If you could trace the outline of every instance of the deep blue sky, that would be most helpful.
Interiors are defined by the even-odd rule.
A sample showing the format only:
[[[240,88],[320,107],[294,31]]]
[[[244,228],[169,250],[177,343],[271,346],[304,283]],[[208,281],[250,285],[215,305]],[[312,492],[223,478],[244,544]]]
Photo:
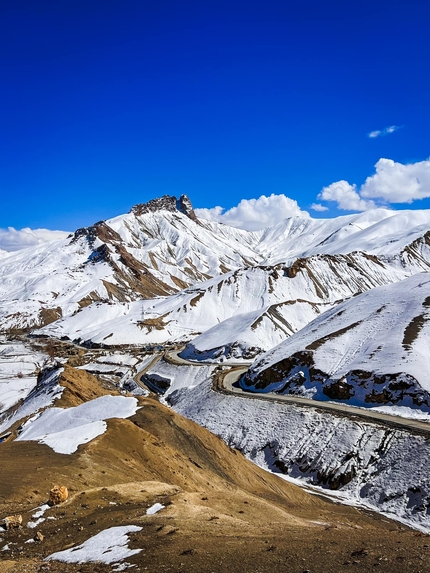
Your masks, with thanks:
[[[166,193],[178,195],[187,192],[196,207],[234,206],[242,199],[282,192],[296,200],[306,210],[323,187],[342,178],[359,185],[374,172],[373,164],[382,156],[404,163],[427,159],[430,155],[429,2],[372,0],[350,1],[192,1],[66,0],[1,3],[0,59],[1,63],[1,193],[0,226],[61,228],[68,230],[128,211],[132,205]],[[395,124],[403,128],[388,136],[369,139],[366,133]],[[414,203],[412,207],[430,207],[429,200]],[[339,214],[334,207],[323,216]]]

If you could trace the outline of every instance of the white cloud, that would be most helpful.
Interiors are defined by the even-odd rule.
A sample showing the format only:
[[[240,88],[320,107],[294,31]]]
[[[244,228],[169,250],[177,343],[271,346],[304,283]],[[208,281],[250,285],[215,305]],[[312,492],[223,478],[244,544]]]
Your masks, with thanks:
[[[266,227],[274,225],[286,218],[294,216],[309,217],[309,213],[300,209],[298,202],[282,194],[278,195],[273,194],[268,197],[263,195],[256,199],[243,200],[236,206],[226,211],[221,207],[218,206],[211,209],[195,209],[197,216],[201,218],[224,223],[225,224],[234,227],[252,231],[262,229]]]
[[[401,128],[401,126],[392,125],[386,127],[381,130],[376,130],[372,131],[367,134],[369,138],[376,138],[381,136],[385,136],[394,132]]]
[[[402,164],[389,159],[382,158],[375,164],[376,172],[374,175],[367,178],[360,191],[361,197],[372,198],[379,198],[391,203],[411,203],[413,200],[426,198],[430,197],[430,159],[423,161],[410,164]]]
[[[376,173],[368,177],[363,185],[358,189],[356,185],[352,185],[345,180],[337,181],[322,189],[317,199],[327,201],[336,201],[340,210],[362,211],[393,203],[412,203],[413,201],[430,197],[430,159],[410,164],[404,164],[381,157],[375,165]]]
[[[53,231],[46,229],[37,229],[33,230],[29,228],[25,228],[18,230],[13,227],[9,227],[6,229],[0,229],[0,249],[7,251],[16,251],[31,246],[53,240],[66,238],[69,233],[62,231]]]
[[[320,212],[327,211],[328,209],[329,208],[321,204],[317,203],[312,203],[310,207],[313,210]]]
[[[321,193],[318,195],[318,199],[326,201],[335,201],[338,203],[337,207],[342,210],[363,211],[374,208],[377,205],[372,201],[367,201],[361,198],[357,190],[355,185],[350,185],[346,180],[340,180],[322,189]]]

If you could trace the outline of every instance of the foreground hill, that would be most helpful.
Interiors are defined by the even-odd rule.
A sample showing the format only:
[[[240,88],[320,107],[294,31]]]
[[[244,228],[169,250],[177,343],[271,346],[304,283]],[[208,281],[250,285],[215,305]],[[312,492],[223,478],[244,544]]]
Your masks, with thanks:
[[[88,412],[99,399],[112,403],[137,399],[119,394],[99,384],[97,378],[66,365],[40,375],[34,395],[51,397],[53,385],[58,389],[56,401],[44,400],[44,413],[37,418],[15,420],[10,428],[11,434],[0,444],[2,459],[2,478],[0,482],[0,516],[19,514],[23,517],[23,527],[1,532],[2,572],[32,570],[41,571],[98,573],[123,570],[130,566],[156,571],[211,570],[226,572],[259,571],[263,573],[284,569],[301,570],[305,567],[317,573],[344,571],[345,563],[354,564],[354,570],[367,570],[377,564],[380,571],[416,571],[422,557],[426,538],[390,521],[360,513],[355,509],[337,505],[305,492],[254,465],[216,436],[150,398],[137,398],[139,409],[124,418],[124,412],[112,410],[102,433],[68,453],[57,453],[70,445],[67,433],[58,433],[55,440],[45,440],[53,426],[45,425],[45,435],[31,436],[31,428],[55,414],[57,420],[74,411]],[[70,496],[68,502],[52,507],[43,505],[53,484],[67,485]],[[112,527],[131,532],[124,539],[115,528],[112,542],[121,548],[104,548],[100,540],[110,532]],[[89,431],[83,415],[67,417],[77,425],[73,433],[83,436]],[[42,541],[29,542],[37,531],[42,535]]]
[[[362,406],[372,406],[387,404],[430,410],[430,383],[428,375],[430,360],[428,349],[430,342],[429,308],[430,304],[430,273],[422,273],[394,284],[373,289],[349,300],[328,311],[290,338],[262,356],[255,362],[243,380],[243,386],[256,391],[272,391],[305,395],[317,399],[336,399]]]

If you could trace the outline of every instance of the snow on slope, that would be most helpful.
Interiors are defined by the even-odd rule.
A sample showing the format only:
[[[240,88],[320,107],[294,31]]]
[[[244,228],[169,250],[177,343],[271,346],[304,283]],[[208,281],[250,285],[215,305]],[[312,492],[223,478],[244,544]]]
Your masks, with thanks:
[[[325,220],[290,218],[272,228],[257,232],[249,232],[197,219],[186,196],[178,199],[166,196],[135,207],[127,214],[78,230],[67,239],[36,246],[0,257],[0,321],[2,329],[42,326],[65,316],[70,316],[94,302],[115,304],[168,295],[215,276],[265,263],[272,265],[279,262],[294,266],[296,259],[320,253],[331,255],[363,250],[386,258],[396,256],[407,266],[426,265],[429,258],[426,234],[430,228],[430,211],[389,211],[381,209],[361,214]],[[276,300],[238,309],[239,313],[250,312],[280,301],[279,296]],[[418,242],[412,251],[403,252],[413,241]],[[188,327],[201,333],[200,328]]]
[[[206,339],[197,341],[198,352],[211,352],[213,356],[220,350],[228,353],[232,345],[248,354],[258,347],[265,350],[296,332],[321,313],[340,301],[377,286],[397,281],[430,267],[424,259],[412,257],[406,262],[398,256],[384,262],[373,256],[357,252],[347,255],[334,256],[321,255],[299,260],[289,267],[283,265],[271,266],[256,266],[231,272],[198,284],[168,297],[130,303],[111,305],[94,304],[73,315],[44,328],[43,333],[59,337],[67,335],[70,339],[106,344],[153,344],[188,341],[218,325],[219,330],[211,333]],[[222,325],[223,321],[239,315],[249,315],[226,325]],[[218,335],[223,342],[212,347]],[[239,346],[234,344],[240,340],[244,343]]]
[[[115,564],[119,566],[111,571],[120,571],[133,566],[126,563],[124,568],[118,563],[142,551],[142,549],[128,549],[129,538],[128,534],[139,531],[143,528],[133,525],[127,526],[117,526],[106,529],[91,537],[80,545],[61,551],[49,555],[46,559],[48,561],[55,560],[68,563],[83,563],[92,562],[110,564]]]
[[[409,244],[426,233],[430,226],[430,210],[394,211],[383,209],[375,209],[363,213],[339,217],[331,219],[289,218],[275,226],[262,232],[257,251],[264,256],[266,264],[277,264],[278,262],[311,256],[315,254],[345,254],[360,250],[371,254],[388,256],[397,254]]]
[[[192,340],[181,353],[181,357],[191,360],[208,360],[221,362],[225,359],[243,359],[248,360],[275,346],[293,333],[293,328],[310,321],[320,312],[331,306],[329,305],[300,301],[288,301],[276,304],[246,313],[233,315]]]
[[[59,384],[59,378],[63,370],[62,368],[45,369],[43,376],[27,395],[25,391],[20,397],[20,402],[19,407],[13,406],[0,414],[0,434],[4,433],[20,420],[36,413],[51,405],[55,399],[60,398],[65,388]]]
[[[78,406],[65,409],[55,407],[51,407],[35,418],[31,418],[24,424],[23,429],[16,441],[31,440],[46,444],[52,448],[56,453],[70,454],[76,451],[79,445],[86,443],[105,432],[107,428],[106,420],[112,418],[126,418],[135,414],[137,406],[137,399],[128,397],[106,395],[84,403]]]
[[[211,383],[211,378],[216,365],[206,364],[197,366],[183,365],[179,367],[164,360],[160,360],[147,371],[145,375],[141,378],[144,383],[149,383],[153,389],[159,393],[164,395],[164,399],[178,390],[185,389],[191,389],[203,383],[207,382]]]
[[[27,396],[36,385],[37,381],[36,372],[47,358],[45,354],[38,352],[30,351],[21,343],[16,342],[12,343],[7,341],[4,337],[0,337],[0,416],[5,412]]]
[[[257,241],[251,233],[199,222],[186,213],[170,208],[174,198],[163,198],[133,209],[128,214],[79,230],[66,239],[43,244],[0,257],[0,320],[2,330],[31,327],[47,324],[63,316],[69,316],[95,301],[101,301],[106,303],[131,301],[142,298],[152,298],[173,293],[197,282],[242,266],[248,266],[262,259],[249,246]]]
[[[49,322],[48,315],[44,319],[43,315],[52,314],[52,321],[65,314],[69,314],[81,308],[79,302],[97,291],[99,297],[108,298],[108,293],[102,282],[111,275],[111,270],[106,263],[88,264],[92,251],[85,242],[75,243],[68,239],[47,243],[12,253],[0,260],[0,318],[3,330],[37,325]]]
[[[338,399],[361,405],[395,404],[430,411],[430,356],[428,350],[430,343],[430,273],[421,273],[397,283],[373,289],[341,304],[323,314],[293,336],[259,358],[253,365],[243,380],[245,386],[256,391],[273,391],[304,394],[317,399]]]
[[[211,382],[208,380],[190,389],[180,389],[170,395],[169,399],[174,410],[200,424],[221,437],[230,446],[238,449],[247,457],[262,467],[281,473],[289,478],[330,491],[330,495],[335,494],[341,501],[371,508],[426,531],[430,532],[430,482],[428,468],[430,445],[428,438],[346,417],[334,415],[314,409],[220,394],[211,390]]]

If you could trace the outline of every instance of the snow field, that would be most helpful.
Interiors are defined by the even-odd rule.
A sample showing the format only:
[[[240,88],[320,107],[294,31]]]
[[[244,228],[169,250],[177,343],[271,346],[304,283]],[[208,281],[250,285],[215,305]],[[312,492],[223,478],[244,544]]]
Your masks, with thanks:
[[[105,432],[107,428],[105,420],[112,418],[126,418],[134,415],[137,409],[137,399],[119,396],[108,396],[100,397],[75,407],[65,409],[53,407],[45,411],[35,419],[30,419],[25,423],[17,441],[31,440],[48,445],[57,453],[66,454],[71,454],[76,451],[79,445],[86,443]]]

